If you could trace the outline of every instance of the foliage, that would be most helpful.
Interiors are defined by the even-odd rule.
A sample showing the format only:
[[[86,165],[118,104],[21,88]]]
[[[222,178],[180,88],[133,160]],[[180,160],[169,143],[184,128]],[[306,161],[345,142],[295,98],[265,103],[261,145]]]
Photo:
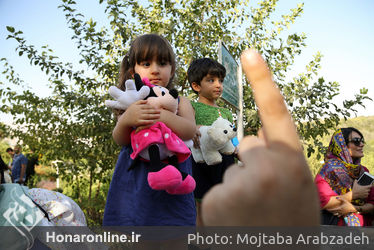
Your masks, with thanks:
[[[6,125],[0,122],[0,140],[1,140],[7,137],[8,135],[8,131]]]
[[[65,14],[67,24],[73,32],[72,38],[80,52],[80,63],[88,70],[77,70],[71,63],[63,63],[46,44],[40,50],[28,44],[21,32],[8,25],[8,39],[14,39],[18,44],[16,50],[19,56],[26,56],[31,64],[39,67],[49,78],[48,84],[53,90],[53,95],[43,98],[30,91],[5,58],[0,59],[4,66],[3,73],[9,83],[23,88],[22,92],[14,91],[12,87],[0,88],[0,95],[3,103],[0,107],[0,111],[12,115],[17,128],[9,128],[10,135],[22,139],[24,144],[32,146],[38,152],[42,152],[47,161],[60,160],[60,176],[72,186],[66,192],[84,203],[89,210],[97,197],[101,197],[101,189],[106,190],[109,184],[115,160],[119,150],[111,138],[111,131],[114,125],[110,110],[103,106],[103,101],[108,98],[107,87],[116,83],[120,61],[127,51],[131,40],[139,34],[152,32],[162,34],[173,44],[178,58],[177,85],[181,93],[187,96],[192,93],[187,84],[186,69],[192,59],[200,57],[211,57],[217,59],[217,41],[221,38],[236,59],[248,47],[254,48],[262,53],[274,75],[275,80],[283,92],[292,114],[298,126],[301,137],[306,143],[308,155],[321,146],[318,137],[326,134],[330,128],[337,124],[341,116],[348,118],[355,105],[360,104],[367,98],[365,89],[353,100],[345,102],[341,109],[332,103],[332,98],[340,93],[338,83],[327,83],[320,77],[315,83],[321,55],[317,54],[306,67],[306,71],[289,82],[285,80],[296,56],[300,54],[305,44],[306,34],[287,34],[286,30],[302,14],[304,4],[299,4],[278,20],[272,20],[277,0],[262,0],[255,6],[249,6],[249,0],[235,0],[213,1],[188,0],[168,1],[152,0],[139,2],[132,0],[109,0],[105,3],[99,0],[108,16],[110,27],[99,28],[92,18],[88,20],[75,9],[76,3],[72,0],[62,0],[59,7]],[[250,88],[247,83],[244,88],[245,133],[256,133],[260,124]]]
[[[87,223],[92,226],[97,226],[101,225],[103,218],[105,202],[109,187],[108,183],[102,183],[98,180],[91,184],[92,186],[92,190],[95,190],[90,197],[89,193],[90,187],[90,180],[85,173],[81,173],[81,175],[73,181],[69,182],[65,180],[62,182],[62,186],[61,191],[66,195],[75,200],[82,209],[86,216]]]
[[[49,166],[43,165],[39,165],[35,166],[35,174],[29,178],[27,182],[27,186],[30,188],[40,187],[45,188],[43,185],[46,183],[53,184],[55,184],[56,178],[57,177],[55,169]]]
[[[1,140],[0,143],[0,153],[1,157],[6,164],[8,164],[11,160],[11,158],[9,154],[5,152],[7,151],[5,150],[9,147],[10,147],[8,143],[3,140]]]

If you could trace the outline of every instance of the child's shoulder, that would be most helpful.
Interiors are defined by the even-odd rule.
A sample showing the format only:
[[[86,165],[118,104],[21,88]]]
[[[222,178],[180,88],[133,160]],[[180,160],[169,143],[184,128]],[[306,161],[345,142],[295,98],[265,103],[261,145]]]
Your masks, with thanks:
[[[205,109],[209,110],[209,109],[213,110],[217,109],[217,107],[206,104],[201,102],[195,101],[191,101],[191,105],[192,105],[194,109]]]
[[[217,118],[221,116],[226,119],[228,119],[231,123],[232,121],[232,115],[230,110],[226,108],[213,106],[204,103],[198,102],[191,102],[192,105],[195,111],[195,116],[196,124],[199,125],[204,125],[208,126],[212,124]]]
[[[232,112],[228,109],[224,107],[216,106],[209,105],[204,103],[195,101],[191,101],[191,103],[192,107],[196,110],[210,111],[214,112],[215,111],[224,111],[226,113],[230,113]]]

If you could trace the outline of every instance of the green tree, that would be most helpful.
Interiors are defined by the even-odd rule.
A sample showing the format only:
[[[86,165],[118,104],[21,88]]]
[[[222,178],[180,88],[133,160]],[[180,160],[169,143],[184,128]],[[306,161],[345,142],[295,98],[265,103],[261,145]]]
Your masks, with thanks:
[[[67,182],[73,184],[78,193],[73,195],[86,201],[85,206],[91,206],[93,198],[100,192],[100,187],[109,183],[111,174],[118,151],[111,138],[111,131],[114,125],[110,110],[103,105],[109,85],[115,85],[120,61],[129,48],[130,40],[140,34],[152,32],[161,34],[167,38],[174,47],[178,58],[177,85],[181,93],[185,95],[192,94],[187,82],[186,69],[192,59],[203,56],[217,58],[217,42],[220,38],[236,58],[248,47],[254,48],[262,53],[274,75],[274,79],[282,90],[291,112],[298,126],[301,137],[306,143],[307,152],[312,154],[315,146],[320,147],[320,142],[316,138],[327,133],[327,129],[336,125],[340,116],[349,117],[353,107],[367,98],[365,89],[352,100],[346,101],[342,107],[338,107],[331,102],[332,98],[340,93],[338,83],[326,83],[321,77],[316,81],[321,55],[317,53],[300,76],[290,81],[285,80],[296,56],[300,54],[305,46],[306,34],[287,34],[287,29],[302,14],[304,4],[298,4],[278,20],[272,20],[277,0],[261,0],[255,7],[250,5],[248,0],[203,1],[199,0],[188,0],[170,1],[152,0],[139,2],[131,0],[99,0],[108,16],[111,27],[97,27],[97,23],[92,19],[87,19],[77,10],[75,0],[62,0],[59,7],[65,13],[66,21],[73,33],[72,39],[75,41],[80,52],[80,63],[89,70],[78,70],[71,64],[61,62],[51,49],[45,46],[38,50],[32,45],[28,44],[21,31],[17,31],[14,27],[8,27],[8,38],[19,42],[16,50],[19,56],[26,56],[32,64],[37,66],[50,78],[48,83],[53,90],[51,97],[41,98],[25,87],[21,93],[8,88],[0,89],[0,97],[5,100],[1,107],[1,111],[12,115],[19,128],[8,128],[11,134],[23,140],[25,144],[31,145],[51,160],[62,160],[60,171]],[[260,126],[252,94],[247,84],[244,88],[245,134],[255,133]],[[3,73],[9,83],[20,86],[24,84],[6,59],[2,58],[4,69]],[[82,180],[86,184],[88,191],[83,198],[79,191]],[[96,194],[92,195],[93,186],[96,190]],[[319,121],[323,116],[324,122]]]

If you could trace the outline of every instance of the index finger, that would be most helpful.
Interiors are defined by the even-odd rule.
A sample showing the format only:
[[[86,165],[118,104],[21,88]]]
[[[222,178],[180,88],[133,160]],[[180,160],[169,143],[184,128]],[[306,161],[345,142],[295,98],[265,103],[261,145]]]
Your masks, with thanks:
[[[285,104],[283,97],[273,81],[271,73],[266,63],[259,53],[252,49],[242,52],[241,59],[242,67],[252,87],[256,104],[258,107],[263,128],[265,140],[268,146],[275,142],[281,142],[297,150],[301,150],[300,142],[296,130],[295,126]]]

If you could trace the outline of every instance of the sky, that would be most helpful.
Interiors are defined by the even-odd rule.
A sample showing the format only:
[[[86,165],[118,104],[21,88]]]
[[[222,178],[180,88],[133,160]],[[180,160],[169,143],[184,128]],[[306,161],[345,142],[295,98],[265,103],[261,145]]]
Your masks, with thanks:
[[[304,12],[290,28],[289,32],[305,33],[307,37],[307,48],[303,49],[302,55],[298,56],[290,74],[297,74],[303,72],[306,64],[311,60],[316,52],[320,51],[323,56],[319,75],[327,81],[338,81],[341,86],[341,94],[334,100],[339,106],[344,99],[352,98],[363,87],[369,89],[369,96],[374,99],[374,81],[372,74],[374,67],[374,17],[372,13],[374,9],[374,0],[304,0]],[[12,26],[17,30],[22,30],[28,43],[35,45],[36,49],[47,44],[63,62],[78,63],[78,51],[71,39],[72,33],[68,28],[62,10],[56,7],[61,4],[59,0],[0,0],[0,58],[6,57],[24,81],[40,96],[48,96],[51,92],[46,85],[47,77],[36,68],[30,65],[27,58],[19,57],[15,50],[17,43],[12,40],[6,40],[7,34],[6,26]],[[98,0],[76,0],[78,11],[83,13],[88,20],[91,16],[97,22],[99,27],[107,23],[104,7],[98,4]],[[288,14],[290,9],[295,7],[303,1],[293,0],[280,0],[277,4],[275,15]],[[374,115],[374,102],[366,101],[366,109],[360,108],[358,116]],[[0,114],[0,122],[10,122],[10,117]],[[4,80],[0,74],[0,81]]]

